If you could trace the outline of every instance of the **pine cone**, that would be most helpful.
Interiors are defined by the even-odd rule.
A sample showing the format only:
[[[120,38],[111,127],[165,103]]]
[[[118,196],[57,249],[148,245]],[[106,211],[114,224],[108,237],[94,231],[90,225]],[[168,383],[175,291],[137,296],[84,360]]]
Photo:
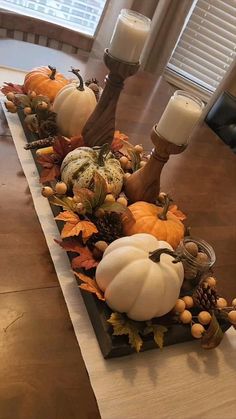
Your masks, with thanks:
[[[208,310],[216,308],[217,302],[217,297],[218,297],[215,289],[210,287],[207,283],[203,283],[199,285],[198,285],[193,294],[193,298],[195,305],[204,310]]]
[[[37,110],[36,112],[38,120],[39,130],[39,134],[40,138],[44,138],[49,136],[53,136],[57,134],[58,133],[58,129],[56,121],[56,113],[53,112],[46,109],[44,110]]]
[[[40,138],[44,138],[47,136],[53,136],[57,134],[58,132],[58,128],[56,122],[55,122],[51,120],[47,120],[42,122],[39,127],[39,134]]]
[[[94,219],[93,221],[97,228],[98,229],[98,233],[92,235],[92,236],[87,243],[88,245],[93,247],[94,243],[101,240],[107,242],[105,243],[109,244],[113,241],[123,236],[123,228],[120,214],[113,212],[109,213],[105,213],[104,217]]]

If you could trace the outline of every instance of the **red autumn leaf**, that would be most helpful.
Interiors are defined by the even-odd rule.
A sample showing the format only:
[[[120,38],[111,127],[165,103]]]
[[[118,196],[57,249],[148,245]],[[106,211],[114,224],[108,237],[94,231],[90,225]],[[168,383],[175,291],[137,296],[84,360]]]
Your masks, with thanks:
[[[123,147],[124,143],[124,141],[128,141],[129,137],[124,134],[117,130],[116,130],[114,134],[114,136],[113,140],[111,144],[111,149],[114,151],[118,151]]]
[[[53,148],[54,152],[58,157],[61,161],[62,161],[67,154],[76,148],[81,146],[84,145],[83,138],[80,136],[73,137],[70,139],[63,136],[57,136],[53,144]]]
[[[63,211],[54,219],[64,221],[66,222],[61,232],[61,237],[63,238],[67,238],[73,236],[77,236],[81,233],[82,233],[82,237],[84,241],[85,241],[95,233],[99,232],[98,231],[96,227],[92,222],[84,220],[80,220],[79,216],[71,211]]]
[[[37,157],[37,161],[43,168],[43,169],[40,174],[40,183],[44,183],[52,181],[56,179],[60,176],[60,165],[58,164],[58,160],[54,154],[46,154]]]
[[[25,94],[23,85],[21,85],[10,83],[4,82],[4,86],[1,88],[1,92],[5,95],[6,95],[10,92],[17,94],[17,93],[21,94]]]
[[[50,168],[45,168],[41,171],[40,176],[40,182],[43,183],[50,182],[56,179],[60,176],[60,168],[58,165],[54,165]]]
[[[70,138],[71,148],[70,152],[71,151],[76,148],[79,147],[84,146],[84,141],[82,136],[80,135],[78,136],[74,136]]]
[[[57,243],[64,249],[69,252],[79,253],[79,256],[73,258],[72,263],[72,268],[75,269],[79,268],[90,269],[97,266],[99,262],[95,260],[92,253],[88,247],[87,246],[83,246],[79,243],[77,239],[69,239],[71,240],[67,240],[60,242],[56,240],[54,241]]]
[[[81,273],[74,272],[75,275],[84,283],[78,286],[82,289],[89,292],[94,293],[96,294],[97,298],[103,301],[105,301],[104,295],[100,288],[98,286],[95,280]]]
[[[177,217],[180,221],[184,221],[187,217],[186,216],[182,211],[178,209],[177,205],[172,205],[170,206],[168,211],[169,211]]]
[[[62,160],[68,154],[68,150],[70,142],[71,141],[67,138],[62,136],[57,136],[53,144],[53,149],[55,154]]]

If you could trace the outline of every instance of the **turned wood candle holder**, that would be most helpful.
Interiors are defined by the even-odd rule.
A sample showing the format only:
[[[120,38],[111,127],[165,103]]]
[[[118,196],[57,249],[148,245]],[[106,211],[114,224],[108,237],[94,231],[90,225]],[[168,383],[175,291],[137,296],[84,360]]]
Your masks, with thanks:
[[[110,72],[106,77],[106,84],[100,99],[94,111],[91,115],[83,128],[82,135],[86,146],[92,147],[95,146],[100,146],[106,143],[111,144],[114,136],[115,126],[115,117],[117,104],[121,91],[123,88],[125,79],[133,75],[138,71],[140,64],[138,63],[130,63],[119,60],[110,55],[107,48],[104,53],[104,61]]]
[[[187,145],[177,145],[168,141],[157,133],[157,125],[155,125],[152,130],[151,135],[151,140],[155,147],[152,151],[150,158],[145,166],[139,169],[126,179],[124,187],[126,195],[130,203],[138,201],[144,201],[152,203],[157,199],[160,191],[160,178],[162,170],[171,155],[179,154],[186,149]]]

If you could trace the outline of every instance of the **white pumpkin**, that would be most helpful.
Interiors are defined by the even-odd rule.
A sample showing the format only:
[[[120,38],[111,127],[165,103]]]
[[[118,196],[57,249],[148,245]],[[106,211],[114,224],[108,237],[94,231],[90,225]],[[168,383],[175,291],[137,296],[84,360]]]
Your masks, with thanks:
[[[69,137],[76,136],[80,135],[85,124],[89,117],[92,113],[95,108],[97,103],[96,98],[94,93],[91,89],[84,85],[83,80],[76,70],[72,72],[80,78],[78,83],[73,82],[67,85],[60,90],[56,96],[53,105],[53,110],[57,115],[56,120],[60,133],[65,136]]]
[[[169,312],[174,306],[179,295],[184,276],[183,266],[181,262],[173,263],[174,257],[163,252],[158,263],[150,259],[150,253],[156,250],[165,248],[169,250],[174,250],[167,242],[159,241],[153,236],[149,234],[142,233],[127,237],[123,237],[112,242],[105,251],[103,258],[99,264],[96,271],[96,280],[98,285],[105,295],[106,302],[112,310],[127,314],[132,320],[143,321],[162,316]]]
[[[123,184],[124,173],[119,162],[111,152],[103,151],[107,145],[105,145],[100,148],[80,147],[67,154],[61,165],[61,180],[66,183],[69,189],[72,189],[75,185],[81,188],[88,188],[93,178],[95,170],[106,180],[110,190],[115,196],[118,196],[122,188]]]

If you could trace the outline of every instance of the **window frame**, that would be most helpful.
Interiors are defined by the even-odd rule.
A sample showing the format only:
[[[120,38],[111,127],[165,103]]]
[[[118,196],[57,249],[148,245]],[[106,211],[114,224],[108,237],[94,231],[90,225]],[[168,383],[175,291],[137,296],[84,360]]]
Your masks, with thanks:
[[[10,38],[14,38],[14,31],[18,31],[23,32],[23,41],[27,41],[27,34],[29,33],[35,35],[37,44],[38,37],[43,36],[47,38],[47,46],[50,46],[50,40],[56,40],[60,44],[69,44],[72,48],[72,52],[76,53],[78,49],[89,53],[92,48],[94,41],[101,26],[107,9],[109,4],[110,0],[106,0],[104,8],[94,34],[93,36],[71,29],[65,27],[57,24],[33,17],[30,17],[19,13],[8,11],[5,9],[0,8],[0,28],[6,29],[6,35]]]
[[[170,59],[169,60],[164,70],[163,75],[164,79],[171,84],[179,88],[183,89],[187,89],[191,92],[197,94],[203,101],[207,103],[214,94],[218,87],[217,86],[215,90],[211,90],[198,83],[184,75],[179,73],[173,68],[171,68],[171,64],[168,66]],[[194,0],[193,4],[186,19],[185,23],[180,34],[173,50],[170,57],[171,58],[186,27],[199,0]],[[229,66],[228,70],[225,73],[224,78],[231,67]]]

